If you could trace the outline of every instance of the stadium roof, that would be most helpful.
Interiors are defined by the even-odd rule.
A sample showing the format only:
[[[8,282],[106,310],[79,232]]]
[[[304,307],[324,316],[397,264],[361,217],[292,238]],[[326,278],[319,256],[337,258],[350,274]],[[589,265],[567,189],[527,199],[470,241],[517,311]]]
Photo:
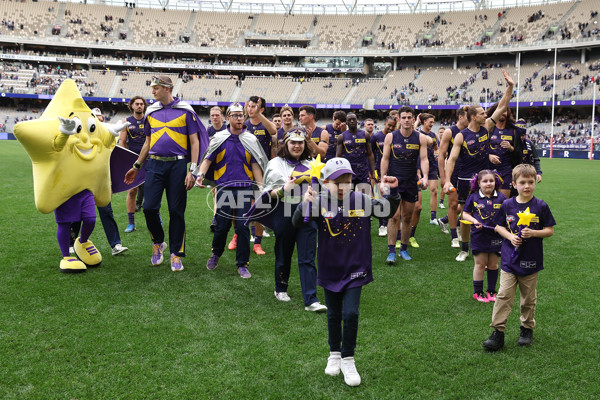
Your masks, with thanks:
[[[279,13],[302,14],[375,14],[426,12],[436,13],[454,11],[464,11],[477,9],[506,8],[573,1],[573,0],[421,0],[321,0],[317,2],[313,0],[130,0],[139,7],[163,8],[184,10],[207,11],[221,11],[249,13]],[[88,3],[98,3],[121,6],[128,0],[87,0]],[[71,0],[79,2],[81,0]]]

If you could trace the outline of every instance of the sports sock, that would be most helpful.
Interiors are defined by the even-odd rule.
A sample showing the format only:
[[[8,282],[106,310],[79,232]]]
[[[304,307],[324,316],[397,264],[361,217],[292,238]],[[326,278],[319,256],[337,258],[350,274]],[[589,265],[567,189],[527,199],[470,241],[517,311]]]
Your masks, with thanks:
[[[447,215],[445,216],[440,219],[443,223],[447,224],[448,222],[448,217]]]
[[[250,228],[251,234],[252,236],[256,236],[256,229],[255,225],[251,225]]]
[[[431,211],[431,215],[430,219],[432,220],[436,219],[437,213],[436,211]]]
[[[134,225],[135,223],[135,213],[128,213],[128,217],[129,223],[130,224]]]
[[[255,236],[255,239],[254,244],[256,245],[260,245],[262,240],[262,236]]]
[[[415,231],[416,233],[417,226],[413,226],[411,229],[411,237],[414,237],[415,235]]]
[[[498,269],[492,270],[487,269],[487,291],[490,292],[494,292],[496,291],[496,287],[498,276]]]
[[[473,285],[474,293],[482,293],[483,291],[483,280],[481,280],[477,281],[473,280]]]
[[[388,254],[395,253],[395,246],[393,243],[392,245],[388,245]]]
[[[461,250],[468,253],[469,251],[469,242],[461,242]]]
[[[451,233],[451,237],[452,239],[456,239],[458,237],[457,232],[457,228],[451,228],[450,231]]]
[[[407,251],[407,249],[408,245],[406,244],[401,244],[400,252],[401,251]]]
[[[401,240],[401,232],[399,229],[397,233],[397,239],[396,237],[397,242],[399,240]]]

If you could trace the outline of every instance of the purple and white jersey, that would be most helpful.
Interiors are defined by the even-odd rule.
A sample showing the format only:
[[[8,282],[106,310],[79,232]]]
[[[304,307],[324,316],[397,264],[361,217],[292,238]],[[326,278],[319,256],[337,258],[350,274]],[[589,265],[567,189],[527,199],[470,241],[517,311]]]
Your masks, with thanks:
[[[333,128],[333,124],[327,124],[325,129],[329,134],[329,146],[325,156],[322,161],[325,162],[329,159],[336,157],[337,149],[337,140],[339,135],[342,134],[342,131]]]
[[[500,164],[494,164],[490,163],[490,169],[495,169],[499,172],[505,172],[512,171],[510,153],[509,149],[501,147],[501,142],[505,140],[509,142],[513,147],[515,138],[516,132],[514,127],[507,127],[504,129],[493,128],[490,139],[490,154],[497,155],[500,159]]]
[[[530,275],[543,269],[543,238],[532,237],[523,240],[522,245],[518,247],[516,251],[510,240],[504,239],[502,244],[501,255],[501,269],[507,272],[520,276]],[[538,230],[557,225],[549,208],[549,207],[543,200],[533,197],[529,202],[521,204],[517,202],[516,197],[504,201],[494,219],[495,224],[504,227],[510,232],[517,235],[520,229],[517,225],[519,220],[518,213],[523,213],[528,208],[532,214],[537,215],[532,220],[529,227],[531,229]],[[515,254],[513,258],[513,250]]]
[[[348,130],[342,133],[343,149],[341,157],[346,158],[350,163],[357,178],[364,178],[369,176],[369,165],[367,147],[366,134],[364,130],[358,130],[354,134]]]
[[[188,136],[193,134],[200,133],[200,126],[197,116],[193,113],[182,108],[173,108],[180,100],[176,97],[174,101],[153,112],[147,116],[144,125],[144,131],[146,136],[151,136],[151,140],[149,154],[158,156],[167,157],[183,155],[188,155]]]
[[[433,140],[432,144],[427,146],[427,155],[429,163],[429,167],[430,171],[434,169],[434,167],[437,171],[437,159],[435,156],[435,152],[434,147],[438,146],[438,142],[436,134],[432,131],[431,130],[428,134],[422,130],[418,131],[424,135],[429,137]]]
[[[317,283],[324,288],[337,293],[348,289],[365,285],[373,281],[372,268],[372,252],[370,228],[370,213],[365,213],[365,207],[371,204],[371,199],[359,192],[352,191],[345,201],[348,207],[347,211],[342,209],[340,202],[334,202],[328,195],[324,195],[319,198],[321,213],[317,219],[318,231],[318,243],[317,252],[318,270]]]
[[[140,119],[136,119],[134,116],[130,116],[125,120],[131,124],[126,128],[128,146],[130,150],[138,154],[139,154],[145,142],[146,138],[144,131],[144,118]]]
[[[489,160],[489,135],[487,129],[481,125],[479,132],[474,132],[467,128],[461,131],[464,140],[461,149],[459,157],[461,161],[461,168],[459,174],[459,178],[470,178],[475,174],[483,170],[488,168]]]
[[[267,157],[267,159],[271,159],[272,140],[271,136],[264,125],[260,122],[256,125],[252,124],[250,119],[245,122],[246,130],[255,135],[257,138]]]
[[[448,148],[446,155],[446,159],[448,159],[451,153],[453,146],[454,140],[456,136],[460,131],[460,129],[456,125],[452,125],[449,129],[451,130],[452,136],[449,143]],[[455,182],[457,181],[460,170],[461,162],[460,155],[456,160],[453,172],[451,176],[451,182]]]
[[[484,225],[491,226],[495,226],[494,221],[494,217],[499,210],[502,204],[507,199],[504,195],[495,191],[491,197],[487,197],[480,190],[469,195],[464,207],[464,211],[469,213],[478,221]],[[499,234],[492,230],[484,228],[478,229],[474,227],[471,230],[471,246],[474,251],[487,253],[500,252],[503,239]]]
[[[286,132],[284,128],[283,127],[277,130],[277,138],[279,145],[282,145],[283,143],[284,137]]]
[[[420,157],[420,133],[414,130],[408,137],[403,136],[399,129],[391,133],[393,135],[392,140],[389,162],[388,175],[396,177],[400,180],[417,182],[417,161]]]

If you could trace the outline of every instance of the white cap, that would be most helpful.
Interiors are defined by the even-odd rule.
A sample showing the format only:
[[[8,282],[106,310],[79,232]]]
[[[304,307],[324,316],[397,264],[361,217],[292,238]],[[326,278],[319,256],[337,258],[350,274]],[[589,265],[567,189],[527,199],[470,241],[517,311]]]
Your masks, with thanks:
[[[102,115],[102,111],[98,108],[96,107],[91,110],[91,113],[96,116],[100,116]]]
[[[327,161],[321,172],[323,179],[334,180],[340,176],[344,174],[350,174],[355,175],[349,162],[346,158],[337,157],[331,159]]]

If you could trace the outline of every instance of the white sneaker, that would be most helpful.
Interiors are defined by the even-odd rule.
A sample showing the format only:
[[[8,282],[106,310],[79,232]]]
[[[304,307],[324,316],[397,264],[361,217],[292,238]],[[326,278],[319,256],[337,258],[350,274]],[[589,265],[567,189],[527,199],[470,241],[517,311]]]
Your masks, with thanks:
[[[341,352],[330,352],[330,356],[329,356],[327,361],[327,365],[325,369],[325,374],[332,376],[336,376],[339,375],[341,366]]]
[[[459,239],[457,238],[453,238],[455,239],[452,239],[451,243],[451,247],[454,248],[460,248],[460,246]]]
[[[310,305],[305,307],[306,312],[307,311],[311,311],[317,313],[323,313],[327,311],[327,307],[319,302],[315,302]]]
[[[445,209],[446,208],[444,204],[445,203],[439,203],[439,208],[441,209]]]
[[[378,236],[381,237],[386,237],[387,235],[387,226],[380,226],[379,229]]]
[[[123,246],[119,243],[117,243],[112,249],[112,255],[114,256],[119,254],[123,252],[128,250],[128,248]]]
[[[442,233],[449,234],[450,234],[450,232],[448,228],[448,224],[444,223],[441,219],[438,218],[437,220],[436,218],[437,224],[440,228],[442,232]]]
[[[457,255],[456,260],[456,261],[463,262],[466,260],[469,254],[468,252],[462,251]]]
[[[267,230],[265,229],[263,232],[262,238],[263,237],[269,237],[271,236]]]
[[[250,240],[250,242],[255,242],[255,236],[251,235]]]
[[[69,250],[70,255],[76,254],[75,253],[75,251],[73,246],[71,246],[70,245]]]
[[[430,222],[431,225],[435,225],[438,226],[439,224],[437,219],[431,219]]]
[[[359,374],[356,369],[354,357],[346,357],[341,360],[341,372],[343,373],[345,382],[348,386],[358,386],[361,382],[361,378]]]
[[[291,300],[287,293],[288,292],[279,292],[275,291],[274,294],[275,296],[279,301],[288,302]]]

